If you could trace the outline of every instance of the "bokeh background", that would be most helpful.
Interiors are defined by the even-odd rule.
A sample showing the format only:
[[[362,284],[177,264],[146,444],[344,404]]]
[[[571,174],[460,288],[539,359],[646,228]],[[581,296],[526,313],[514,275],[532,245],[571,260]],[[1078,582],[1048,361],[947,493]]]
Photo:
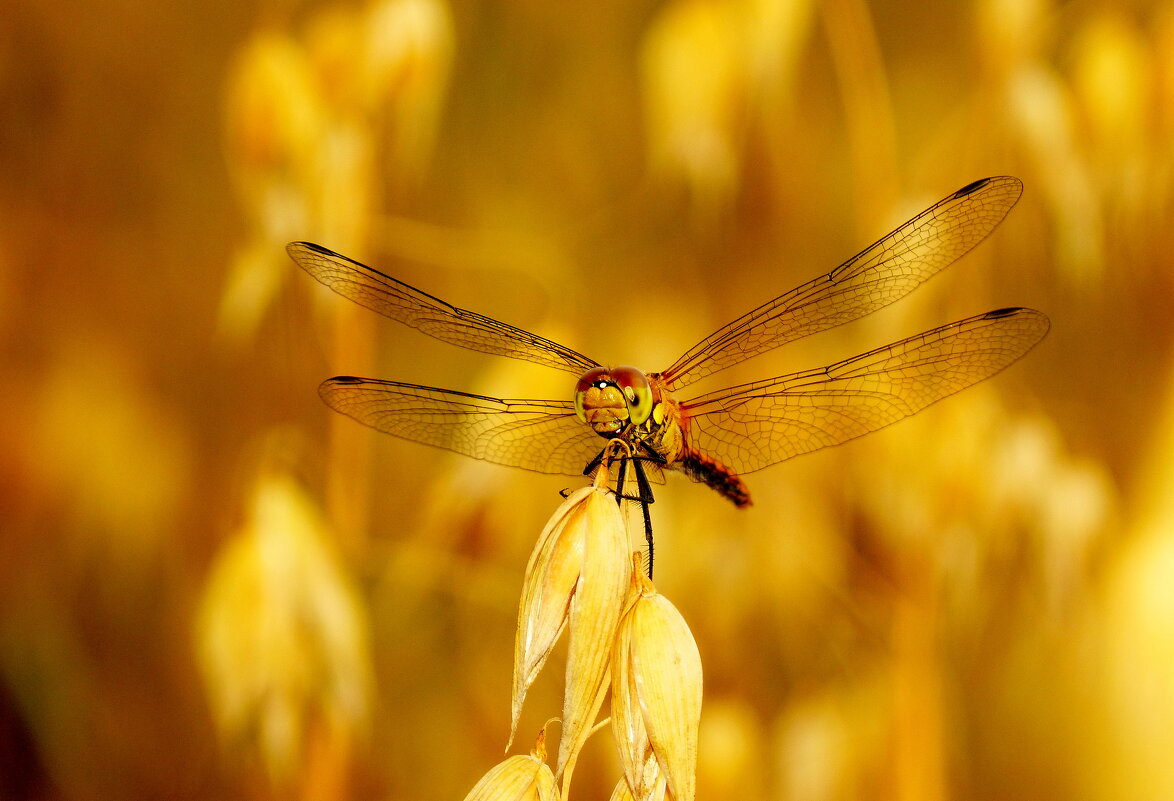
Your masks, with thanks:
[[[529,548],[570,480],[510,470],[385,437],[329,412],[315,385],[333,373],[365,374],[506,397],[567,397],[567,375],[447,347],[330,295],[284,258],[286,240],[318,240],[450,301],[531,329],[602,360],[660,368],[720,324],[835,265],[931,202],[983,175],[1016,174],[1027,184],[1023,200],[985,245],[894,308],[723,372],[707,388],[813,367],[966,315],[1008,305],[1037,306],[1053,318],[1051,336],[1005,374],[881,433],[748,476],[756,505],[745,512],[678,477],[657,493],[658,585],[691,622],[707,673],[698,783],[701,798],[932,801],[963,799],[1174,799],[1174,395],[1169,348],[1174,331],[1174,4],[1167,2],[760,0],[578,3],[381,0],[329,3],[4,2],[0,14],[0,797],[26,799],[460,799],[505,747],[516,601]],[[605,799],[620,774],[606,730],[589,743],[575,776],[575,797]],[[530,695],[517,750],[561,707],[557,657]]]

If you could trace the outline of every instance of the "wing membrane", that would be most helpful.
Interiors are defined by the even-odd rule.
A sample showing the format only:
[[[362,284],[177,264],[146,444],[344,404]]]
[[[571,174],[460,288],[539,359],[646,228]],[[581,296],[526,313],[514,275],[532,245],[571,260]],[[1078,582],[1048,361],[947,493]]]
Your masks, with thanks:
[[[287,245],[287,252],[295,263],[317,280],[342,296],[442,341],[479,352],[516,358],[579,374],[598,365],[591,359],[552,341],[499,321],[449,304],[386,275],[372,268],[315,244],[304,242],[294,242]]]
[[[986,178],[962,188],[921,213],[828,274],[815,279],[763,305],[726,325],[692,348],[663,373],[669,389],[679,389],[713,373],[795,339],[848,322],[894,302],[972,249],[1000,223],[1022,193],[1022,183],[1012,176]]]
[[[946,325],[832,365],[706,394],[682,405],[689,419],[689,438],[693,448],[714,456],[736,472],[745,474],[817,449],[838,444],[876,430],[908,416],[945,397],[996,374],[1030,350],[1049,331],[1048,317],[1030,308],[1001,309]]]
[[[579,476],[605,442],[577,417],[571,401],[522,400],[500,399],[396,382],[350,377],[334,377],[320,384],[319,394],[331,408],[377,430],[409,440],[446,449],[479,459],[538,472]]]

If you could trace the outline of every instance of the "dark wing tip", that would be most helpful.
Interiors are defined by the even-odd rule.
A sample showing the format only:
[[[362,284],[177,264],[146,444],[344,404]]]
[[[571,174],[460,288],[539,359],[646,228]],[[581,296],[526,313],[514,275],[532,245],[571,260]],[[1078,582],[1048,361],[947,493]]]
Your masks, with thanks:
[[[294,241],[287,244],[286,249],[289,254],[293,254],[305,250],[307,250],[328,256],[338,256],[342,255],[315,243],[304,241]]]
[[[964,197],[977,191],[996,181],[1007,183],[1019,187],[1019,192],[1022,192],[1022,183],[1019,179],[1012,176],[993,176],[976,180],[957,190],[952,197],[956,199]]]
[[[987,312],[984,316],[988,319],[994,319],[1013,316],[1026,311],[1032,311],[1021,307],[1007,307]]]
[[[970,194],[988,184],[993,179],[989,178],[983,178],[966,185],[954,193],[954,197],[962,197]]]
[[[1047,315],[1038,310],[1025,307],[1008,307],[990,311],[982,315],[984,319],[993,320],[1015,317],[1022,317],[1026,321],[1031,320],[1038,334],[1036,341],[1042,339],[1050,330],[1051,322]]]
[[[1027,307],[1006,307],[986,312],[984,316],[989,319],[995,319],[1020,315],[1038,317],[1047,320],[1047,316],[1042,311]]]
[[[318,266],[316,261],[312,257],[307,261],[306,256],[318,256],[336,262],[346,262],[361,267],[365,266],[351,258],[315,243],[303,241],[295,241],[287,244],[286,249],[287,253],[294,262],[307,269]]]
[[[354,376],[336,376],[322,381],[317,388],[317,392],[321,400],[331,407],[341,411],[336,405],[339,397],[349,394],[346,388],[360,386],[368,382],[369,380]]]

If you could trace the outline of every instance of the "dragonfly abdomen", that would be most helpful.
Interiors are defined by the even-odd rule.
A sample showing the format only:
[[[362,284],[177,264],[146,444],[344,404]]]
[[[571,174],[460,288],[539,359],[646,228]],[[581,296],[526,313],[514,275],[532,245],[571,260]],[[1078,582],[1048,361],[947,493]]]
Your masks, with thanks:
[[[706,484],[740,508],[751,505],[749,490],[739,476],[719,461],[695,450],[688,449],[676,466],[693,480]]]

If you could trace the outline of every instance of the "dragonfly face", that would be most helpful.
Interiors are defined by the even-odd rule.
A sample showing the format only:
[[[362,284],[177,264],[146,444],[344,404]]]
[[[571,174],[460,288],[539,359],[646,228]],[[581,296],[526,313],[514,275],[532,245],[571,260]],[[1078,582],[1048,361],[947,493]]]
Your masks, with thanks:
[[[575,394],[576,415],[602,438],[622,440],[632,458],[648,461],[659,466],[678,469],[728,495],[722,488],[691,470],[688,462],[702,456],[691,453],[688,446],[687,427],[688,419],[683,414],[679,403],[673,398],[660,374],[646,374],[634,367],[622,366],[610,369],[601,367],[590,369],[577,382]],[[724,475],[733,473],[714,460],[715,468]],[[747,493],[745,500],[737,503],[742,506],[750,501]]]
[[[337,293],[442,341],[494,355],[517,358],[567,371],[578,377],[572,397],[560,400],[502,399],[391,381],[341,376],[326,380],[318,391],[330,407],[380,431],[481,459],[540,472],[579,475],[598,460],[602,439],[623,442],[623,459],[646,463],[674,469],[713,488],[740,507],[751,501],[740,475],[874,431],[995,374],[1027,352],[1046,334],[1050,323],[1043,313],[1027,308],[1005,308],[969,317],[827,366],[718,390],[686,400],[676,400],[677,393],[691,383],[790,341],[846,323],[894,302],[972,249],[997,226],[1020,197],[1022,184],[1008,176],[978,180],[954,192],[831,271],[761,305],[700,341],[663,372],[646,374],[632,367],[611,368],[551,340],[445,302],[319,245],[295,241],[286,250],[297,264]]]
[[[618,437],[630,426],[638,426],[648,420],[659,398],[654,396],[653,387],[643,372],[634,367],[622,366],[610,369],[597,367],[586,372],[577,382],[575,390],[575,407],[578,417],[593,428],[597,434],[606,438]]]

